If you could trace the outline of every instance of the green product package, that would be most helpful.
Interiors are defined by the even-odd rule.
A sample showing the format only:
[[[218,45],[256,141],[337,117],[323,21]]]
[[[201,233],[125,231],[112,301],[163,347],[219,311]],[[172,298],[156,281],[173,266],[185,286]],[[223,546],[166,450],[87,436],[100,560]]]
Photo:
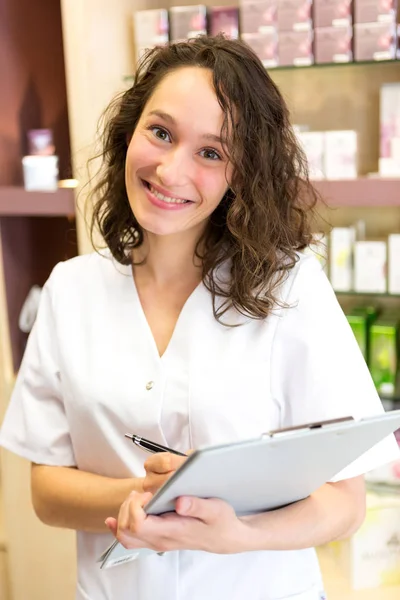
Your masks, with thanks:
[[[397,381],[397,377],[399,365],[399,323],[398,319],[386,317],[377,319],[371,326],[370,331],[370,351],[369,368],[376,387],[380,395],[387,398],[392,398],[396,395]]]
[[[372,306],[355,306],[346,315],[348,321],[352,329],[365,360],[369,363],[370,331],[371,326],[378,316],[378,311],[376,307]]]

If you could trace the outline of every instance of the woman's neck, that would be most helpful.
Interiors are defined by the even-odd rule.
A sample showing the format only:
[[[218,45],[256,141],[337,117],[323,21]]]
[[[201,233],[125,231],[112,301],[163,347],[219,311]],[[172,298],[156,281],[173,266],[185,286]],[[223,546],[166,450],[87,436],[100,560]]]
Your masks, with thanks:
[[[139,276],[144,278],[148,281],[152,281],[157,287],[161,287],[178,282],[183,284],[183,281],[198,283],[202,277],[202,265],[200,260],[195,256],[196,240],[192,235],[187,235],[183,234],[166,236],[160,236],[146,233],[144,239],[144,241],[141,247],[134,251],[133,255],[134,269],[135,277]],[[144,260],[142,265],[136,264]]]

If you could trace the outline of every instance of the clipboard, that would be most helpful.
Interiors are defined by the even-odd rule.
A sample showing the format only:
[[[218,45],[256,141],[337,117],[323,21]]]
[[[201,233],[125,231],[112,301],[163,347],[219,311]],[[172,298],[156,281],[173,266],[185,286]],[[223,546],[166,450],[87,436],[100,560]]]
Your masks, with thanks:
[[[239,516],[263,512],[279,508],[304,499],[330,480],[379,442],[400,428],[400,409],[376,416],[355,420],[350,417],[336,420],[309,424],[288,429],[268,432],[258,438],[196,450],[162,487],[157,492],[145,507],[146,514],[156,515],[174,511],[175,501],[180,496],[195,496],[205,498],[217,497],[228,502]],[[100,557],[101,568],[108,568],[154,552],[150,550],[127,550],[115,541]]]

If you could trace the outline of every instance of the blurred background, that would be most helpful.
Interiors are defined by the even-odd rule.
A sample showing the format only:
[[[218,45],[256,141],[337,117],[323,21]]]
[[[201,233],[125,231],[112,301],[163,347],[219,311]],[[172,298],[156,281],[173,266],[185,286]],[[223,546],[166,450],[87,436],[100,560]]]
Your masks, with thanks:
[[[322,197],[315,246],[310,249],[322,262],[356,336],[387,411],[400,407],[399,346],[400,324],[400,90],[399,11],[395,0],[208,0],[207,6],[188,1],[155,0],[0,0],[0,257],[0,423],[5,410],[37,308],[41,288],[57,262],[91,250],[83,213],[89,176],[85,163],[95,153],[97,120],[113,96],[130,85],[135,64],[143,49],[172,40],[221,31],[232,37],[240,36],[256,51],[288,102],[297,135],[308,158],[313,182]],[[65,600],[74,599],[75,571],[74,533],[45,527],[36,519],[30,506],[29,463],[1,450],[0,509],[0,600]],[[329,600],[392,600],[400,598],[400,464],[394,464],[368,475],[368,512],[365,526],[350,540],[319,549]]]

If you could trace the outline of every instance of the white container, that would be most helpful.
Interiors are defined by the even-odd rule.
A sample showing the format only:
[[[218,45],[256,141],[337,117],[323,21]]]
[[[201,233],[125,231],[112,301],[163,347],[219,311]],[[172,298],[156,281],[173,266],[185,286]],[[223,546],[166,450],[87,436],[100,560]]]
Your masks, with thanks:
[[[390,234],[388,237],[388,292],[392,294],[400,294],[400,234]]]
[[[325,132],[317,132],[301,131],[296,134],[307,158],[309,169],[309,175],[312,180],[320,180],[325,178],[324,167]]]
[[[354,228],[348,227],[336,227],[331,229],[330,238],[329,268],[332,287],[337,291],[351,291],[353,282],[353,253],[355,237],[355,233]]]
[[[23,157],[22,161],[23,169],[24,186],[27,191],[47,191],[51,192],[58,190],[58,177],[59,173],[58,166],[58,156],[54,155],[45,156],[35,155]]]
[[[134,38],[136,50],[136,58],[138,61],[145,50],[159,45],[163,45],[167,43],[169,39],[168,11],[165,9],[154,9],[152,10],[144,10],[135,12],[133,16],[134,34]]]
[[[387,263],[387,244],[383,241],[355,241],[354,260],[354,289],[356,292],[375,293],[385,293],[387,290],[387,277],[386,273]]]
[[[349,539],[341,542],[334,542],[331,546],[337,560],[353,589],[377,588],[400,584],[400,494],[377,494],[367,493],[367,512],[365,522],[356,534]],[[373,597],[377,600],[381,597],[378,589]]]
[[[335,180],[342,179],[353,179],[357,178],[357,135],[356,131],[350,130],[344,130],[340,131],[327,131],[325,134],[325,174],[327,179]]]

